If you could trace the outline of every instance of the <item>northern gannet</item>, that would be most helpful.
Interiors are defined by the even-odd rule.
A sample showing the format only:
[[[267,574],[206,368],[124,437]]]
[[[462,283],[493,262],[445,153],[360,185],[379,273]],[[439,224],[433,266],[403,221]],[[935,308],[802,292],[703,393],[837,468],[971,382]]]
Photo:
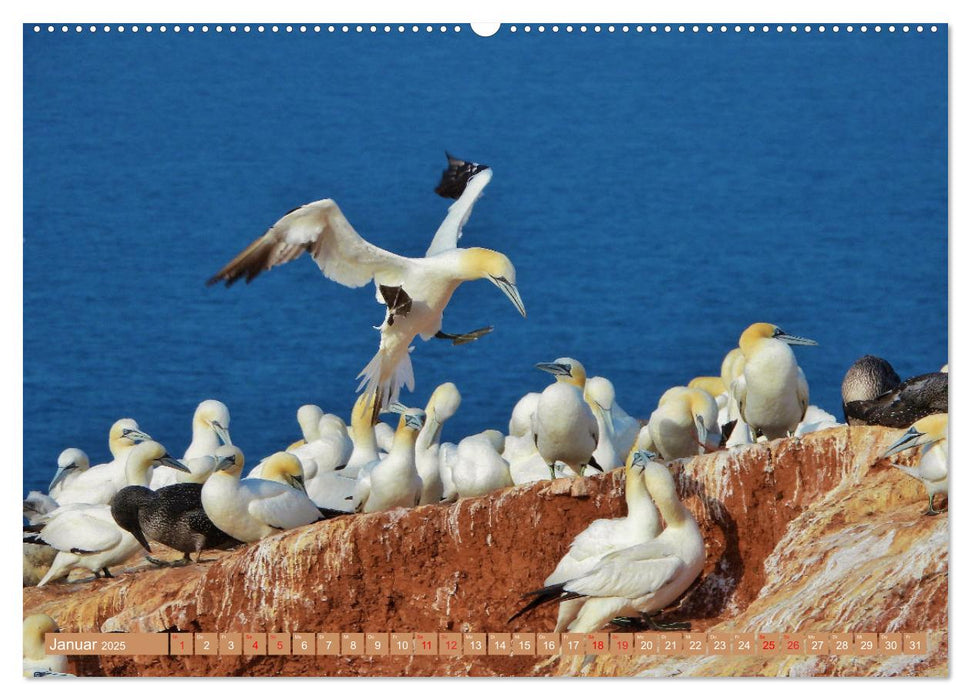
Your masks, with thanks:
[[[68,448],[61,452],[57,460],[58,468],[49,486],[48,495],[56,501],[63,491],[69,490],[78,477],[89,469],[90,465],[88,456],[83,450],[76,448]]]
[[[24,542],[46,543],[58,551],[50,568],[37,585],[41,587],[51,581],[68,575],[74,567],[86,568],[98,577],[103,573],[105,577],[111,577],[108,567],[121,563],[137,552],[140,546],[135,538],[117,525],[111,515],[109,504],[83,504],[77,503],[62,506],[48,515],[48,520],[38,534],[24,534]]]
[[[155,470],[152,476],[151,488],[155,490],[176,483],[186,482],[203,483],[215,470],[215,451],[223,444],[232,445],[229,432],[230,416],[227,406],[219,400],[209,399],[199,403],[193,414],[192,427],[192,439],[183,456],[182,462],[190,471],[184,472],[163,467]]]
[[[151,552],[149,541],[158,542],[183,553],[183,559],[175,562],[167,562],[146,556],[150,562],[160,566],[182,565],[191,563],[190,554],[195,552],[198,560],[203,549],[226,547],[238,543],[216,527],[206,515],[201,502],[202,485],[197,483],[177,483],[154,491],[148,488],[153,467],[164,464],[178,470],[188,469],[172,458],[158,442],[148,441],[137,445],[129,456],[126,470],[130,485],[120,490],[113,498],[110,505],[112,517],[119,526],[132,534],[145,550]]]
[[[487,279],[498,287],[525,318],[525,308],[517,289],[515,268],[504,254],[484,248],[456,248],[473,206],[492,176],[490,168],[449,158],[449,166],[438,189],[445,196],[458,195],[423,258],[410,258],[391,253],[364,240],[352,227],[332,198],[303,205],[285,215],[209,280],[209,285],[223,281],[229,286],[243,277],[248,283],[261,272],[297,258],[308,251],[326,278],[349,287],[361,287],[374,279],[378,301],[387,306],[378,352],[358,376],[363,378],[359,388],[375,395],[374,416],[390,403],[397,401],[401,387],[415,388],[409,349],[414,338],[447,337],[458,343],[473,340],[491,329],[480,329],[467,334],[446,334],[441,331],[443,312],[456,288],[464,281]]]
[[[919,463],[917,467],[910,467],[892,463],[893,466],[923,483],[928,495],[928,509],[925,514],[936,515],[943,511],[934,509],[934,497],[939,493],[947,494],[948,486],[948,451],[947,442],[948,414],[942,413],[923,417],[915,423],[896,441],[886,450],[882,457],[886,458],[892,455],[914,447],[921,447]]]
[[[302,479],[302,470],[298,458],[286,452],[275,453],[265,460],[263,470],[264,478],[239,479],[244,464],[241,450],[232,446],[222,446],[217,451],[218,461],[216,471],[203,486],[201,497],[204,512],[217,528],[241,542],[253,542],[272,534],[315,522],[324,518],[322,513],[304,491],[268,477],[279,478],[289,481]]]
[[[616,402],[614,386],[611,381],[603,377],[596,376],[587,378],[584,388],[584,397],[594,414],[597,421],[599,433],[598,445],[593,455],[594,460],[605,470],[610,470],[624,466],[625,457],[637,437],[640,427],[637,421],[626,414]]]
[[[661,530],[660,517],[644,482],[643,474],[646,463],[642,457],[635,459],[635,455],[640,454],[652,458],[652,453],[632,449],[625,465],[625,499],[627,506],[627,516],[618,518],[594,520],[587,528],[574,538],[566,555],[562,558],[553,572],[544,582],[544,586],[548,587],[574,579],[592,570],[603,556],[657,537]],[[584,604],[583,598],[561,602],[555,632],[564,632],[569,624],[574,620]],[[646,425],[643,430],[646,435]]]
[[[355,512],[371,513],[398,507],[416,507],[421,499],[422,482],[416,468],[415,455],[415,444],[426,415],[421,409],[407,408],[393,404],[394,411],[401,413],[393,447],[386,458],[361,471],[354,493]]]
[[[809,400],[809,387],[789,345],[818,345],[815,341],[787,334],[776,326],[766,323],[756,323],[749,326],[740,337],[739,346],[745,359],[743,371],[732,383],[731,391],[738,404],[741,418],[756,434],[760,433],[769,439],[784,437],[793,433],[805,414]]]
[[[897,428],[909,427],[919,419],[932,414],[948,412],[948,374],[944,371],[927,373],[902,381],[887,360],[869,355],[855,361],[844,377],[841,389],[842,393],[844,417],[850,425],[878,425]]]
[[[422,490],[419,505],[438,503],[443,498],[444,490],[440,465],[440,443],[442,430],[445,422],[455,414],[461,404],[461,395],[454,383],[448,382],[438,386],[430,397],[425,409],[426,418],[424,425],[418,435],[415,447],[416,467],[422,482]]]
[[[716,402],[707,391],[685,387],[672,387],[663,394],[648,423],[653,446],[664,460],[690,457],[717,449],[721,439],[721,433],[718,423],[718,410]]]
[[[567,626],[568,632],[581,633],[596,632],[614,618],[640,616],[649,621],[652,615],[674,601],[689,587],[702,571],[705,560],[705,546],[699,527],[691,514],[679,500],[673,478],[666,467],[650,460],[650,454],[639,451],[632,458],[634,464],[645,463],[643,476],[646,486],[667,526],[657,537],[605,555],[588,571],[572,579],[529,593],[535,598],[509,621],[544,603],[582,599],[584,603],[573,620]]]
[[[503,437],[497,430],[492,436],[480,435],[466,437],[458,443],[454,462],[451,466],[451,479],[457,494],[461,498],[481,496],[496,490],[513,486],[508,463],[501,455],[501,444],[498,448],[492,438],[496,436]]]
[[[531,436],[532,424],[532,418],[540,397],[540,392],[529,392],[522,397],[515,405],[511,414],[509,425],[509,435],[514,437]]]
[[[586,382],[586,373],[582,364],[571,358],[559,358],[551,363],[540,363],[535,366],[556,376],[556,381],[542,392],[533,415],[532,432],[537,449],[549,467],[551,478],[555,477],[554,465],[558,460],[571,469],[578,475],[582,475],[584,467],[588,465],[602,471],[593,456],[599,439],[599,431],[596,419],[582,392]]]
[[[395,432],[395,428],[383,421],[379,421],[374,424],[373,428],[378,449],[385,455],[389,453],[393,446]]]
[[[357,399],[352,409],[350,434],[353,446],[352,452],[344,472],[346,477],[355,477],[363,467],[372,463],[379,459],[378,445],[376,440],[375,427],[372,422],[374,397],[367,394],[361,394]]]
[[[33,677],[37,674],[44,675],[49,673],[62,674],[67,672],[68,656],[60,655],[47,655],[45,648],[45,634],[59,632],[59,628],[55,620],[46,614],[33,614],[23,620],[23,677]]]
[[[297,418],[298,424],[301,430],[302,438],[288,446],[287,451],[291,451],[300,446],[316,440],[319,436],[319,422],[324,414],[322,410],[319,406],[312,404],[305,404],[300,407],[297,412]]]
[[[136,422],[132,419],[125,418],[114,422],[109,433],[109,449],[112,455],[112,461],[94,466],[79,474],[68,484],[62,486],[57,499],[59,506],[73,504],[108,504],[115,493],[127,484],[125,470],[128,454],[138,441],[151,439],[148,435],[139,430]]]

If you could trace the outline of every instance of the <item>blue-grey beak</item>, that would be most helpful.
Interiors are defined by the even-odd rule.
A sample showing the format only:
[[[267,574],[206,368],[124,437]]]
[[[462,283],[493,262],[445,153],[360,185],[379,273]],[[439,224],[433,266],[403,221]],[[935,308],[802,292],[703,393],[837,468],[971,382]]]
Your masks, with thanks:
[[[490,280],[506,295],[520,313],[525,318],[527,314],[522,299],[516,286],[503,277],[496,277],[490,276]]]
[[[215,467],[214,471],[219,471],[224,470],[230,468],[236,464],[236,459],[235,455],[229,455],[221,458],[217,463]]]
[[[77,464],[72,463],[60,468],[59,468],[49,485],[48,493],[59,483],[71,473],[71,471],[78,468]]]
[[[122,437],[130,439],[135,443],[152,440],[151,436],[137,429],[125,428],[122,431]]]
[[[917,446],[919,445],[919,440],[924,434],[911,427],[886,450],[882,456],[884,458]]]
[[[572,367],[570,365],[552,362],[554,363],[537,363],[535,367],[543,371],[548,372],[556,376],[571,376]]]
[[[632,456],[632,466],[643,470],[647,465],[649,463],[655,460],[657,456],[655,453],[648,450],[639,450]]]
[[[167,453],[156,460],[156,463],[162,465],[167,466],[182,472],[191,473],[191,470],[185,465]]]
[[[424,412],[417,412],[413,413],[409,413],[405,414],[405,421],[407,426],[415,430],[420,431],[424,424],[425,416]]]
[[[779,329],[773,337],[778,340],[780,340],[790,345],[815,346],[819,344],[815,341],[807,338],[791,335],[784,332]]]
[[[217,435],[224,445],[232,445],[231,439],[228,430],[217,421],[214,420],[209,423]]]

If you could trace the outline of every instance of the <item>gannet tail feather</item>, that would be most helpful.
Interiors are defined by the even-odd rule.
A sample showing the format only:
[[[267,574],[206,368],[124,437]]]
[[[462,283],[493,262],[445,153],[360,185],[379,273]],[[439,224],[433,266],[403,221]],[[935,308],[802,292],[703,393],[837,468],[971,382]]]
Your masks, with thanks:
[[[537,590],[526,593],[522,597],[536,596],[531,601],[508,620],[507,623],[512,621],[533,609],[545,604],[556,601],[562,602],[582,597],[584,595],[567,591],[564,589],[568,582],[554,584]]]
[[[395,364],[392,356],[383,349],[379,349],[373,358],[362,370],[358,376],[361,381],[358,387],[358,391],[362,390],[374,396],[372,422],[376,422],[378,414],[393,403],[398,401],[401,387],[405,386],[410,390],[414,390],[414,379],[413,368],[410,356],[407,352],[403,353]]]

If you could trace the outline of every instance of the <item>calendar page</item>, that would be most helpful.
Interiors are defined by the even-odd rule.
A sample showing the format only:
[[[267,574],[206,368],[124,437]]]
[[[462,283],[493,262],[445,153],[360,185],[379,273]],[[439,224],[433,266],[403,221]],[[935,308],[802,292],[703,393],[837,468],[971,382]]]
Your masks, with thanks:
[[[152,676],[928,677],[948,675],[948,25],[944,23],[533,23],[505,24],[89,23],[23,24],[23,592],[24,676]]]

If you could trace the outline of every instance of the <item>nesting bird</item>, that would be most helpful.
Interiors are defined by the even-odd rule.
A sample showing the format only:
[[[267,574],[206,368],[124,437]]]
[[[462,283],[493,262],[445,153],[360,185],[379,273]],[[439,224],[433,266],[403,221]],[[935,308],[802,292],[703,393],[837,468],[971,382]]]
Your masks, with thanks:
[[[355,512],[371,513],[398,507],[413,507],[418,505],[422,495],[422,481],[417,470],[415,458],[415,446],[418,434],[424,424],[425,414],[421,409],[405,407],[393,404],[392,409],[401,414],[392,449],[386,458],[360,473],[354,495]]]
[[[158,542],[183,553],[183,559],[175,562],[167,562],[151,557],[145,557],[151,562],[160,566],[184,565],[191,563],[190,553],[195,553],[198,561],[203,549],[221,548],[238,543],[214,525],[204,511],[201,496],[203,485],[196,483],[176,483],[154,491],[147,487],[151,480],[150,471],[156,466],[165,464],[177,470],[188,470],[169,455],[159,443],[148,441],[137,446],[129,456],[127,470],[129,485],[118,492],[110,503],[112,517],[119,526],[132,534],[145,550],[152,552],[149,541]]]
[[[466,437],[458,443],[453,461],[450,466],[450,474],[457,496],[463,498],[480,496],[504,488],[513,486],[509,464],[501,455],[503,444],[502,434],[497,431],[486,431],[485,433]]]
[[[898,374],[886,360],[870,355],[865,355],[854,362],[844,377],[841,388],[845,420],[851,425],[880,425],[897,428],[908,427],[918,420],[929,415],[948,412],[948,375],[946,371],[927,373],[901,381]]]
[[[626,414],[616,401],[615,389],[612,382],[603,376],[588,377],[584,386],[584,397],[594,414],[597,421],[599,434],[597,447],[593,454],[594,460],[604,469],[609,470],[624,466],[625,456],[629,451],[637,436],[640,429],[639,422]]]
[[[215,526],[233,538],[242,542],[253,542],[272,534],[315,522],[324,518],[319,509],[299,486],[302,482],[302,469],[299,461],[294,455],[284,452],[275,453],[264,461],[263,478],[240,479],[244,461],[242,452],[234,446],[218,447],[216,472],[202,485],[201,498],[204,511]],[[282,483],[275,478],[279,478],[288,483]]]
[[[511,620],[544,603],[581,600],[583,604],[572,619],[560,618],[556,627],[575,633],[594,633],[615,618],[640,616],[650,623],[653,615],[674,601],[689,587],[702,571],[705,559],[705,545],[696,521],[679,499],[673,478],[664,466],[652,461],[648,453],[637,451],[632,458],[632,464],[644,465],[643,480],[666,525],[659,535],[634,545],[605,554],[588,570],[570,579],[526,594],[534,599],[517,613]]]
[[[760,433],[770,440],[793,434],[805,414],[809,401],[809,387],[791,349],[791,345],[818,345],[815,341],[788,334],[776,326],[766,323],[756,323],[749,326],[740,336],[739,347],[744,357],[744,368],[732,383],[732,393],[738,404],[741,418],[756,434]]]
[[[891,463],[894,467],[923,483],[928,496],[928,508],[925,514],[934,515],[943,512],[934,508],[934,498],[939,493],[948,494],[948,452],[947,441],[948,415],[944,413],[923,417],[915,423],[885,451],[882,457],[887,458],[893,455],[912,448],[920,447],[920,460],[917,468]]]
[[[422,491],[419,505],[437,503],[443,499],[444,491],[440,462],[440,442],[444,423],[455,414],[461,404],[461,395],[454,383],[448,382],[437,387],[425,407],[425,422],[417,438],[415,447],[416,467],[422,482]]]
[[[67,672],[68,658],[63,655],[46,654],[45,647],[45,634],[59,632],[58,626],[55,620],[46,614],[33,614],[23,620],[23,677],[32,677],[36,675],[63,674]]]
[[[48,488],[48,495],[57,501],[63,491],[69,491],[78,477],[89,469],[90,465],[88,456],[84,451],[77,448],[68,448],[61,452],[57,461],[58,469]]]
[[[554,465],[558,461],[568,466],[578,475],[582,475],[584,467],[588,465],[602,471],[593,456],[599,440],[599,431],[596,418],[582,393],[586,382],[586,373],[582,364],[573,358],[559,358],[551,363],[540,363],[535,366],[556,376],[556,381],[542,392],[536,406],[532,422],[532,434],[538,451],[549,467],[551,478],[555,477]]]
[[[471,341],[491,330],[487,328],[461,334],[442,333],[442,314],[456,288],[465,281],[486,279],[496,285],[525,317],[525,309],[517,288],[515,267],[504,254],[484,248],[461,249],[456,246],[473,206],[493,174],[488,167],[451,158],[437,192],[456,199],[423,258],[409,258],[392,253],[367,242],[354,230],[332,198],[303,205],[285,215],[208,281],[210,285],[223,280],[227,286],[244,277],[248,283],[263,271],[300,257],[306,250],[327,278],[349,287],[360,287],[374,280],[378,302],[387,306],[378,352],[361,372],[361,387],[375,396],[374,416],[390,403],[397,401],[401,387],[415,388],[409,349],[416,335],[425,340],[438,336],[459,343]]]
[[[652,413],[648,425],[653,446],[664,460],[669,460],[689,457],[717,449],[721,439],[721,434],[718,422],[718,406],[709,393],[700,389],[684,387],[672,387],[663,394],[656,410]]]
[[[220,401],[210,398],[199,403],[193,414],[192,427],[192,439],[182,458],[182,465],[188,467],[188,471],[165,468],[156,469],[152,475],[151,488],[156,489],[182,482],[202,483],[215,471],[215,451],[223,444],[232,445],[229,432],[230,418],[228,407]]]

